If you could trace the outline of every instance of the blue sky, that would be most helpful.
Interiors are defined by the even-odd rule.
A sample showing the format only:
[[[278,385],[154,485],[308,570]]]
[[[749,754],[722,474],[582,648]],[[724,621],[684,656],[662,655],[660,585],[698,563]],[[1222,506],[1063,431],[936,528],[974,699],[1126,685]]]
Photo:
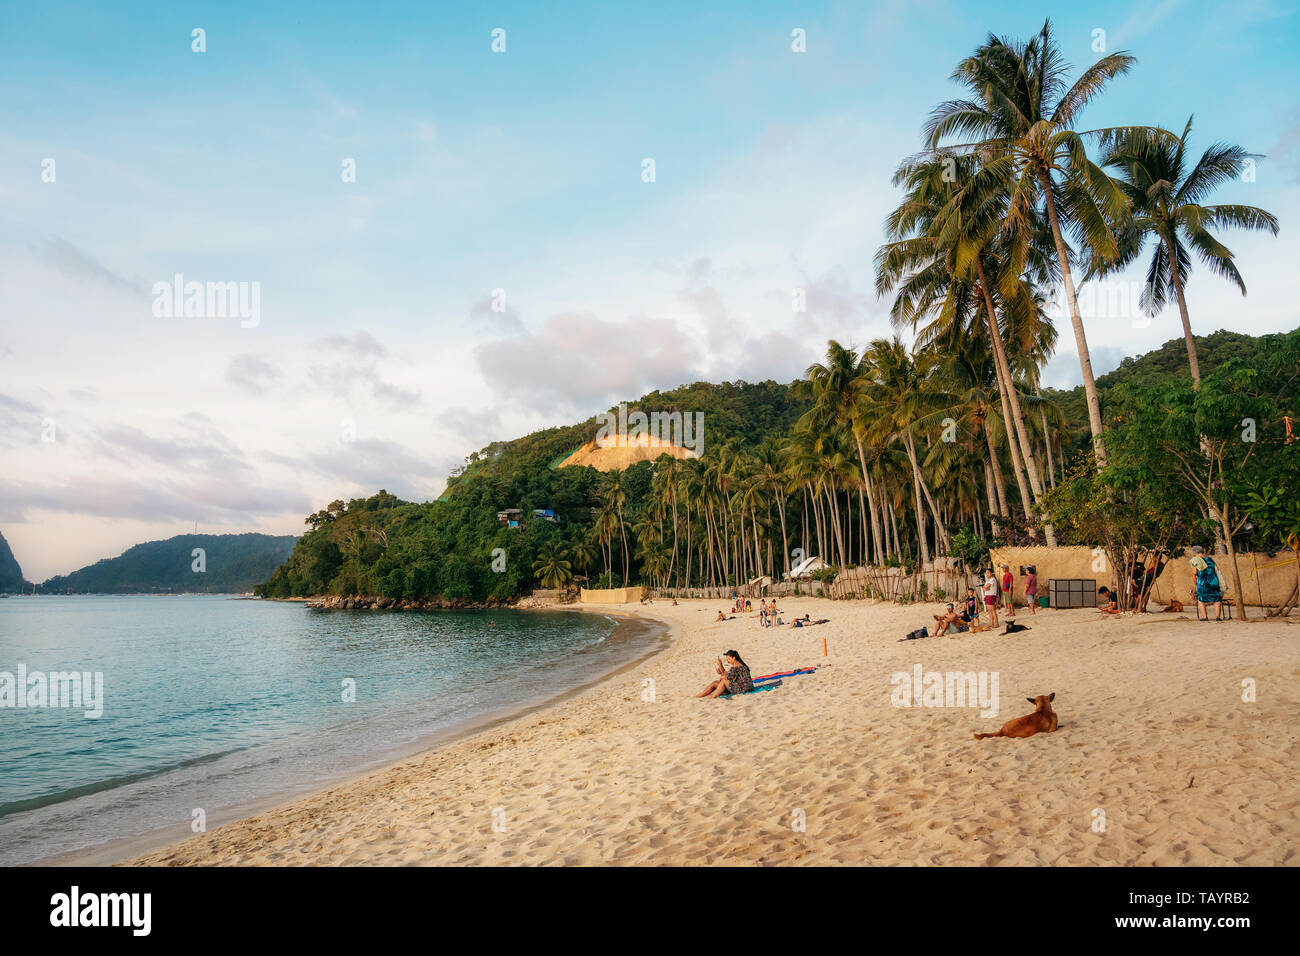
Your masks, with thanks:
[[[1260,205],[1282,217],[1280,238],[1226,235],[1251,288],[1248,298],[1201,274],[1188,287],[1194,329],[1263,332],[1296,326],[1287,283],[1298,251],[1289,225],[1300,185],[1300,31],[1296,3],[926,4],[298,4],[134,4],[115,7],[49,2],[0,9],[0,87],[7,109],[0,145],[0,525],[31,578],[66,571],[139,541],[187,529],[301,531],[301,516],[335,497],[387,489],[421,500],[436,494],[448,469],[484,443],[588,415],[621,398],[695,379],[792,379],[835,338],[859,344],[890,330],[870,276],[895,164],[915,148],[926,111],[956,92],[947,75],[989,32],[1026,37],[1051,13],[1062,52],[1077,66],[1092,61],[1095,29],[1140,62],[1084,115],[1088,124],[1155,123],[1178,129],[1195,112],[1197,150],[1220,138],[1266,154],[1253,183],[1236,183],[1217,198]],[[192,280],[260,282],[261,319],[253,329],[225,319],[156,319],[150,287],[179,273]],[[1103,370],[1178,334],[1172,309],[1146,325],[1112,314],[1089,318],[1094,361]],[[1079,373],[1066,327],[1047,380],[1072,385]],[[793,287],[808,289],[808,313],[791,313]],[[807,53],[791,52],[792,29],[806,30]],[[191,52],[193,28],[206,30],[206,53]],[[492,53],[492,29],[506,30],[506,52]],[[355,160],[356,182],[340,180],[343,160]],[[641,181],[645,157],[656,161],[656,181]],[[56,181],[42,182],[43,160],[56,161]],[[505,312],[491,310],[493,290],[504,290]],[[51,421],[57,440],[39,441]]]

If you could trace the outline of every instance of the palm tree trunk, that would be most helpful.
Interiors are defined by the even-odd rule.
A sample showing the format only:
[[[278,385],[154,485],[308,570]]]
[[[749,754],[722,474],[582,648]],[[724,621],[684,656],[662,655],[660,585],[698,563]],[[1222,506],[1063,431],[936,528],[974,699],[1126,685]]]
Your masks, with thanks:
[[[873,545],[878,559],[882,554],[880,538],[880,531],[877,526],[875,506],[872,502],[873,490],[865,460],[865,456],[860,437],[854,433],[863,480],[865,486],[868,503],[871,505],[869,514]],[[866,563],[871,563],[869,557]]]
[[[922,498],[922,479],[913,444],[909,433],[904,433],[904,444],[912,467],[917,528],[922,566],[930,562],[930,557],[925,524],[925,516]]]
[[[1177,263],[1172,243],[1165,241],[1171,273],[1171,280],[1174,287],[1179,308],[1194,389],[1199,389],[1201,378],[1196,347],[1190,325],[1189,316],[1182,284],[1177,268]]]
[[[1040,418],[1043,431],[1043,439],[1046,450],[1046,469],[1048,476],[1050,487],[1055,490],[1056,481],[1052,450],[1052,438],[1044,408],[1040,404]],[[1041,392],[1036,383],[1035,388],[1036,397],[1041,398]]]
[[[897,522],[897,515],[892,496],[889,501],[889,511],[892,528],[894,553],[901,559],[902,555],[901,542]]]
[[[936,506],[930,491],[920,469],[914,443],[910,432],[904,434],[906,448],[918,483],[928,504],[936,526],[936,548],[941,548],[946,552],[951,549],[944,522]]]
[[[991,465],[987,459],[984,464],[986,494],[988,502],[990,521],[994,537],[1000,533],[997,517],[997,505],[995,497],[993,470]]]
[[[784,494],[779,487],[777,490],[777,503],[781,526],[783,545],[783,558],[784,572],[788,574],[790,569],[789,558],[789,550],[786,523],[784,501]]]
[[[1004,409],[1010,409],[1013,426],[1028,477],[1035,506],[1041,502],[1043,488],[1030,444],[1022,410],[1000,332],[997,325],[993,301],[982,259],[976,256],[976,261],[989,327],[994,360],[1003,393]],[[1054,530],[1049,523],[1044,523],[1044,530],[1047,546],[1055,546]],[[1027,509],[1026,516],[1036,519],[1037,515]]]
[[[1069,262],[1069,256],[1062,232],[1048,174],[1045,169],[1039,168],[1038,173],[1060,266],[1062,282],[1071,318],[1085,391],[1090,427],[1098,468],[1103,468],[1108,463],[1102,435],[1103,429],[1098,393],[1092,368],[1085,330],[1079,309]]]
[[[983,429],[985,434],[994,485],[997,497],[997,509],[991,509],[996,515],[1007,515],[1007,495],[999,457],[986,418]]]

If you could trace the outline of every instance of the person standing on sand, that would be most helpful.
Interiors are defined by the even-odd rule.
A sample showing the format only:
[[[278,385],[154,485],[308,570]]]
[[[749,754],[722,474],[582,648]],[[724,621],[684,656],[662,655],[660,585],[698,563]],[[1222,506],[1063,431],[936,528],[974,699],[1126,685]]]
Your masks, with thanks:
[[[990,627],[998,627],[997,611],[999,586],[992,568],[988,568],[985,573],[983,592],[984,603],[990,615]]]
[[[714,666],[720,677],[711,683],[705,690],[696,696],[716,698],[722,695],[742,694],[755,689],[749,669],[736,650],[729,650],[724,655],[726,659],[724,669],[724,659],[719,657]]]
[[[1002,566],[1001,589],[1008,616],[1014,616],[1014,577],[1008,565],[1004,563]]]
[[[1036,566],[1030,566],[1027,568],[1027,572],[1025,586],[1025,595],[1031,609],[1031,614],[1036,616],[1036,609],[1038,605],[1038,587],[1036,570]]]
[[[1191,548],[1192,556],[1189,562],[1196,573],[1194,594],[1198,607],[1198,619],[1210,621],[1209,608],[1214,608],[1215,620],[1221,619],[1222,607],[1222,592],[1216,566],[1212,558],[1205,554],[1204,548],[1198,545]]]

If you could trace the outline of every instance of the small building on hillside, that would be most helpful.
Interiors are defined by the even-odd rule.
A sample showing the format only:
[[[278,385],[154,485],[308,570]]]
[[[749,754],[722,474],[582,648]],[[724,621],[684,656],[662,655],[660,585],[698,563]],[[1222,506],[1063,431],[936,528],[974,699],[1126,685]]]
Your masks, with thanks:
[[[501,510],[497,514],[498,520],[501,525],[505,527],[518,529],[523,527],[522,520],[522,513],[521,509],[515,508]]]
[[[559,523],[561,519],[552,509],[533,509],[534,517],[554,523]]]

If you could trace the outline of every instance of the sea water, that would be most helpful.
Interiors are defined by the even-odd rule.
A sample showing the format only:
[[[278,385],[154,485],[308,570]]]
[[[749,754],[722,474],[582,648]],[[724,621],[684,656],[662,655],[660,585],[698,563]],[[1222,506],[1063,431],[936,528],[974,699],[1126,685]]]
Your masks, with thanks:
[[[0,705],[0,865],[21,864],[152,833],[161,844],[238,816],[257,802],[291,797],[376,766],[512,710],[545,701],[590,682],[651,651],[663,637],[657,629],[570,611],[485,610],[409,612],[313,610],[302,605],[215,595],[16,597],[0,602],[0,691],[7,673],[24,705],[11,698]],[[36,676],[102,675],[102,714],[71,706],[57,693],[35,694]],[[21,665],[28,688],[15,687]]]

